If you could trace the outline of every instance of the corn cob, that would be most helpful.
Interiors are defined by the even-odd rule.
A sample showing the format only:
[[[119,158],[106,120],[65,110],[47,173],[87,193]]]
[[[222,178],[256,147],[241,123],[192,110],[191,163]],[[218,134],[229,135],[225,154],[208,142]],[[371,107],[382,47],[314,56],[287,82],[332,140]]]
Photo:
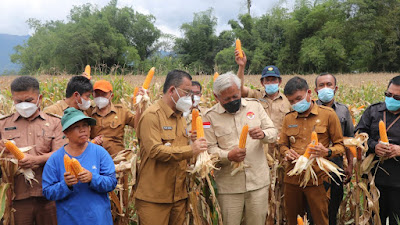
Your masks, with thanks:
[[[379,126],[379,131],[380,137],[380,141],[384,143],[389,143],[389,141],[387,135],[386,127],[385,123],[381,120],[380,119]]]
[[[239,53],[239,57],[242,58],[243,58],[242,47],[241,48],[241,43],[240,39],[236,39],[236,49]]]
[[[91,78],[91,69],[90,65],[87,65],[85,68],[85,72],[86,76],[90,81]]]
[[[139,87],[135,87],[132,99],[134,105],[135,103],[136,105],[136,97],[139,90]]]
[[[80,175],[78,174],[84,171],[83,168],[79,162],[79,161],[74,158],[72,158],[71,163],[71,167],[72,169],[76,175]]]
[[[196,130],[197,130],[197,119],[199,116],[199,112],[198,110],[194,108],[192,111],[192,132]]]
[[[150,85],[152,79],[154,75],[155,69],[155,67],[152,67],[149,71],[144,82],[142,87],[145,89],[148,89]]]
[[[244,149],[246,146],[247,136],[249,128],[250,127],[246,124],[242,129],[242,130],[239,141],[239,148]]]
[[[70,157],[66,154],[64,156],[64,165],[66,172],[68,172],[72,175],[76,176],[76,175],[72,168],[72,161]]]
[[[304,154],[302,155],[308,159],[309,157],[310,159],[310,147],[314,147],[318,145],[318,137],[316,132],[314,130],[311,135],[311,142],[308,146]]]
[[[350,146],[348,147],[353,156],[353,157],[357,157],[357,147],[355,146]]]
[[[300,225],[304,225],[304,223],[303,218],[298,215],[297,218],[297,224]]]
[[[5,140],[4,143],[5,141],[5,146],[8,151],[13,154],[16,159],[21,160],[25,157],[24,153],[20,151],[20,149],[11,141]]]
[[[219,75],[219,73],[217,72],[215,72],[213,78],[213,82],[215,82],[215,81]]]

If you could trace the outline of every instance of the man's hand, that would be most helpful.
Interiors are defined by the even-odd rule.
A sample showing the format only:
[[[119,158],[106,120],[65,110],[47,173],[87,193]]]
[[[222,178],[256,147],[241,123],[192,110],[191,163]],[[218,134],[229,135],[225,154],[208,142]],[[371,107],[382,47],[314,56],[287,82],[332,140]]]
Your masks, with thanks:
[[[395,157],[400,156],[400,147],[399,145],[389,144],[389,152],[387,156],[390,158],[394,158]]]
[[[228,156],[228,160],[231,161],[237,162],[241,162],[245,159],[246,153],[246,149],[241,149],[237,147],[233,148],[233,149],[229,151]]]
[[[137,95],[144,95],[145,93],[147,94],[150,92],[142,87],[139,87],[139,89]]]
[[[325,147],[320,143],[318,143],[318,145],[314,147],[310,147],[310,155],[311,153],[310,159],[318,157],[327,157],[329,153],[329,149]]]
[[[92,138],[92,143],[99,145],[102,145],[103,143],[103,136],[105,135],[100,135],[98,136],[93,139]]]
[[[197,138],[197,131],[195,130],[191,131],[188,131],[192,134],[191,135],[190,137],[192,142],[195,142]]]
[[[65,184],[66,182],[67,186],[72,187],[72,185],[74,185],[78,183],[78,179],[73,175],[70,174],[70,172],[66,172],[65,171],[64,176]]]
[[[260,127],[256,127],[249,129],[249,136],[253,139],[263,139],[265,136],[265,134]]]
[[[36,168],[40,166],[40,156],[36,156],[26,153],[24,153],[25,157],[21,160],[18,161],[18,163],[20,167],[25,169],[32,168],[32,169]]]
[[[242,59],[240,56],[239,58],[239,51],[237,50],[235,50],[235,60],[239,67],[245,67],[247,62],[247,58],[243,50],[242,51],[243,55]]]
[[[92,179],[92,173],[86,169],[84,168],[83,167],[84,171],[83,171],[78,174],[78,178],[80,182],[81,181],[83,183],[89,183]]]
[[[375,151],[376,155],[380,157],[387,156],[390,154],[389,144],[385,144],[381,142],[379,142],[375,147]]]
[[[284,160],[287,161],[291,162],[292,161],[298,159],[300,156],[297,152],[292,149],[289,149],[286,153]]]
[[[207,142],[205,138],[200,138],[196,140],[195,140],[192,145],[192,147],[193,155],[195,156],[202,152],[207,150]]]

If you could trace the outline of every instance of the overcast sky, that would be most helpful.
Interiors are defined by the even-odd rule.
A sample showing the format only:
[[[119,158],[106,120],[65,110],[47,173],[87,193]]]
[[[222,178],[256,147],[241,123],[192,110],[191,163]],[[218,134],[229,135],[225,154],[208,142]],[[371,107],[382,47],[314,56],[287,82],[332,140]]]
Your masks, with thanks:
[[[182,36],[179,28],[182,23],[192,21],[194,12],[204,11],[213,6],[215,15],[218,19],[217,33],[225,29],[229,29],[227,22],[231,19],[237,19],[238,14],[247,13],[246,0],[118,0],[118,7],[128,6],[144,14],[153,14],[156,18],[156,26],[164,32],[178,36]],[[30,18],[35,18],[42,21],[51,20],[62,20],[66,21],[67,16],[74,5],[81,5],[87,3],[95,4],[100,8],[108,4],[109,0],[1,0],[0,29],[0,33],[19,35],[26,35],[30,33],[26,20]],[[253,0],[251,10],[252,16],[261,16],[278,4],[279,0]]]

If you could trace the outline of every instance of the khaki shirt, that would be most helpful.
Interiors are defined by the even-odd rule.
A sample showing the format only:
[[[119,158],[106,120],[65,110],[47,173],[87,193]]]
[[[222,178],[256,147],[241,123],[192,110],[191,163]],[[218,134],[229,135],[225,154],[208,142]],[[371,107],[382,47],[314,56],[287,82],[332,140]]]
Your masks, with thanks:
[[[282,129],[278,143],[280,147],[280,151],[283,156],[290,148],[297,152],[300,155],[304,154],[307,147],[311,141],[311,134],[314,129],[318,136],[318,142],[322,144],[323,146],[332,150],[332,157],[341,156],[345,149],[343,143],[343,137],[340,122],[334,110],[330,107],[320,106],[313,102],[313,107],[308,115],[303,115],[299,114],[295,111],[290,112],[285,116]],[[291,163],[286,165],[284,182],[292,184],[299,185],[304,173],[300,176],[288,176],[287,173],[294,168],[295,164]],[[320,185],[326,177],[325,173],[319,169],[315,161],[313,168],[317,175],[318,179],[318,185]],[[313,185],[311,179],[307,186]]]
[[[176,113],[161,99],[146,110],[140,118],[137,131],[137,135],[140,147],[140,156],[141,162],[139,167],[137,183],[136,198],[145,201],[157,203],[173,203],[188,197],[185,179],[186,179],[187,159],[190,159],[193,155],[192,149],[189,143],[188,133],[186,129],[186,121],[181,115]]]
[[[44,108],[43,111],[44,113],[48,113],[60,116],[61,118],[64,114],[65,109],[69,108],[69,106],[66,102],[65,99],[57,101],[55,104],[54,104]]]
[[[134,127],[134,120],[135,116],[130,110],[125,107],[121,105],[115,105],[111,103],[111,111],[105,116],[101,116],[97,113],[98,107],[92,109],[90,117],[96,119],[96,125],[91,127],[91,133],[90,138],[92,139],[100,135],[103,135],[103,142],[102,146],[112,155],[113,155],[125,149],[124,138],[124,131],[125,125],[130,125],[128,126]]]
[[[1,119],[0,120],[0,139],[14,140],[18,148],[21,147],[35,146],[26,153],[36,156],[55,151],[62,147],[66,143],[63,138],[62,128],[60,118],[42,112],[35,118],[33,120],[29,121],[21,116],[17,112]],[[22,174],[15,175],[15,179],[14,190],[16,195],[15,200],[19,200],[28,198],[42,196],[42,175],[44,164],[33,170],[35,174],[35,177],[39,182],[32,181],[32,188]]]
[[[259,189],[270,184],[269,169],[263,149],[263,144],[275,142],[277,135],[277,131],[261,104],[257,100],[242,98],[241,106],[238,112],[234,114],[229,113],[218,103],[205,113],[204,122],[210,122],[210,126],[205,125],[205,134],[208,144],[208,150],[211,154],[215,153],[219,154],[221,169],[215,171],[215,178],[218,188],[218,192],[222,194],[241,193]],[[229,151],[238,146],[241,132],[244,125],[249,124],[249,129],[260,126],[265,134],[265,138],[261,140],[252,139],[249,135],[247,138],[246,147],[246,155],[244,163],[250,166],[243,171],[238,172],[235,176],[231,176],[232,168],[231,163],[228,159],[228,155]]]
[[[249,89],[248,96],[250,98],[254,98],[258,99],[264,108],[268,115],[272,121],[276,129],[280,132],[282,127],[283,119],[287,113],[291,111],[291,106],[287,98],[280,91],[278,96],[274,99],[273,100],[269,98],[264,90]]]

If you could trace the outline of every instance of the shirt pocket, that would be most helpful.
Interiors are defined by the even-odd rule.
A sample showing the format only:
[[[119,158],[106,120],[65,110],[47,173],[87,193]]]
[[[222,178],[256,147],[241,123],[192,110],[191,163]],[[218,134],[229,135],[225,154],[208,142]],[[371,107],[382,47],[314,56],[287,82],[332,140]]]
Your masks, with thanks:
[[[315,126],[315,132],[318,134],[322,134],[326,133],[327,130],[327,126],[319,125],[317,126]]]
[[[215,130],[215,135],[217,139],[218,145],[219,147],[223,149],[230,150],[229,148],[232,148],[235,144],[238,145],[238,143],[235,143],[237,138],[234,138],[232,135],[232,129],[226,128],[220,128]]]
[[[45,131],[47,130],[42,129],[42,131],[37,133],[36,136],[37,139],[35,143],[36,143],[36,150],[40,156],[40,153],[48,153],[52,151],[56,151],[58,149],[52,149],[52,142],[55,138],[55,136],[54,132],[50,131]]]
[[[13,131],[7,132],[7,131],[3,133],[5,134],[2,134],[2,138],[4,139],[16,141],[14,142],[16,143],[18,147],[23,147],[18,145],[20,141],[21,134],[22,133]],[[21,143],[19,144],[21,145]]]
[[[173,128],[170,130],[165,130],[163,129],[161,133],[162,144],[167,146],[171,146],[173,142],[176,138],[175,127],[171,127]]]

